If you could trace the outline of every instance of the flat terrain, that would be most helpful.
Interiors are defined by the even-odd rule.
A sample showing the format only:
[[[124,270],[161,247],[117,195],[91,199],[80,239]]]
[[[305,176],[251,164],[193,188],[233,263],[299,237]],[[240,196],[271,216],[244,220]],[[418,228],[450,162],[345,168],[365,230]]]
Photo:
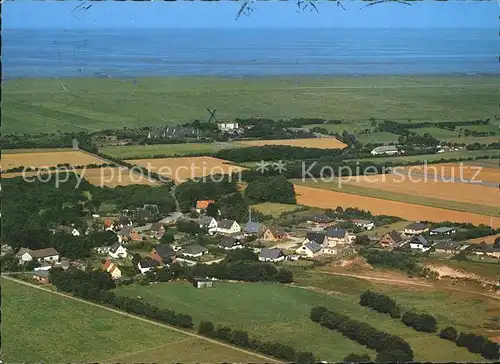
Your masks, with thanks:
[[[42,291],[14,282],[2,279],[2,358],[6,363],[39,362],[55,363],[60,362],[126,362],[130,363],[137,362],[141,358],[146,362],[201,362],[205,361],[220,362],[225,360],[231,362],[254,362],[259,359],[235,350],[185,335],[181,333],[114,313],[100,308]]]
[[[156,180],[150,179],[146,176],[117,167],[107,167],[105,168],[74,169],[74,171],[90,183],[100,187],[105,186],[109,187],[124,186],[133,184],[137,184],[154,186],[158,186],[160,184]],[[41,177],[48,172],[44,171],[37,171],[35,172],[18,172],[2,173],[2,178],[13,178],[21,176],[25,176],[28,182],[39,175],[42,181],[46,177]],[[61,180],[65,180],[66,172],[59,172],[52,170],[47,173],[60,173],[61,175]]]
[[[331,149],[344,149],[347,145],[334,138],[325,137],[323,138],[295,139],[268,140],[263,140],[241,141],[241,143],[250,146],[278,145],[285,145],[306,148]]]
[[[488,150],[475,150],[473,151],[465,150],[446,152],[438,154],[428,154],[422,155],[404,156],[384,156],[373,158],[368,158],[360,159],[360,161],[373,161],[373,163],[386,162],[390,162],[396,165],[411,162],[431,162],[442,161],[443,159],[462,158],[473,158],[477,157],[490,156],[497,157],[499,154],[498,150],[490,149]]]
[[[218,142],[212,143],[193,143],[171,144],[140,145],[120,146],[111,146],[98,148],[101,153],[122,159],[143,158],[158,156],[180,156],[192,154],[207,153],[213,153],[225,148],[235,148],[245,145],[235,142],[232,143]]]
[[[192,312],[195,321],[206,320],[241,328],[263,339],[287,343],[298,349],[309,350],[316,354],[322,360],[339,361],[350,352],[370,353],[373,358],[376,354],[335,332],[327,330],[309,320],[309,309],[316,305],[323,305],[375,326],[382,330],[403,336],[409,341],[416,354],[416,361],[479,361],[479,357],[449,342],[443,341],[432,335],[420,333],[406,327],[398,321],[359,306],[359,292],[352,292],[356,289],[351,287],[351,294],[325,294],[305,289],[268,284],[218,283],[211,289],[194,289],[190,284],[173,283],[148,286],[123,286],[117,289],[118,293],[133,296],[139,295],[149,302],[186,312]],[[428,308],[430,312],[437,312],[447,322],[453,322],[459,326],[471,318],[458,318],[462,308],[457,312],[450,312],[450,306],[438,308],[434,311],[440,301],[451,300],[445,295],[433,295],[429,297],[425,294],[405,291],[408,298],[404,300],[421,309]],[[480,316],[487,315],[488,306],[481,301],[473,306]],[[470,304],[463,304],[470,310]]]
[[[230,162],[224,160],[211,157],[183,157],[179,158],[140,159],[127,160],[126,162],[144,167],[151,171],[170,178],[176,182],[181,183],[189,179],[206,176],[237,173],[243,170],[243,168],[230,164]]]
[[[410,176],[386,174],[340,178],[342,185],[346,184],[373,190],[380,190],[402,194],[451,201],[487,206],[496,207],[500,206],[500,195],[497,188],[481,185],[475,185],[470,183],[450,182],[432,178],[424,178],[424,176]],[[331,183],[337,184],[335,181]]]
[[[473,162],[451,163],[447,163],[428,165],[406,167],[405,171],[409,173],[420,173],[429,176],[434,177],[438,176],[443,177],[447,177],[447,180],[457,179],[498,183],[500,183],[500,168],[496,168],[492,167],[488,164],[484,165],[480,162],[472,161]]]
[[[479,244],[483,242],[487,243],[485,244],[490,244],[492,245],[496,239],[500,237],[500,234],[495,234],[497,235],[492,235],[484,237],[477,238],[473,239],[467,240],[467,243],[474,244]]]
[[[7,170],[13,168],[22,166],[27,167],[54,167],[60,164],[68,164],[72,166],[85,166],[91,164],[103,164],[107,162],[99,158],[80,151],[66,151],[35,152],[21,153],[9,153],[2,155],[2,169]]]
[[[297,205],[291,204],[285,204],[265,202],[263,203],[251,205],[251,208],[266,215],[271,215],[274,217],[278,217],[285,212],[289,212],[301,207]]]
[[[452,210],[436,207],[423,206],[421,196],[414,196],[418,199],[414,203],[409,203],[387,200],[381,198],[367,197],[352,193],[347,193],[305,186],[300,185],[296,183],[295,188],[297,195],[297,203],[303,205],[322,208],[353,207],[370,211],[374,214],[382,214],[400,217],[412,221],[433,221],[437,222],[442,221],[469,222],[476,225],[483,224],[490,224],[494,227],[500,227],[500,218],[466,212]],[[310,186],[317,186],[317,184],[313,184]],[[460,206],[466,206],[461,203]]]
[[[55,79],[28,79],[10,80],[3,85],[2,125],[4,133],[23,132],[92,131],[110,128],[137,127],[180,123],[196,119],[208,119],[207,107],[216,108],[218,120],[259,116],[273,118],[314,117],[366,122],[370,117],[420,121],[435,120],[473,120],[491,117],[498,114],[497,100],[500,99],[499,78],[495,76],[369,76],[365,77],[225,78],[199,77],[160,77],[125,79],[75,78],[59,79],[63,86]]]

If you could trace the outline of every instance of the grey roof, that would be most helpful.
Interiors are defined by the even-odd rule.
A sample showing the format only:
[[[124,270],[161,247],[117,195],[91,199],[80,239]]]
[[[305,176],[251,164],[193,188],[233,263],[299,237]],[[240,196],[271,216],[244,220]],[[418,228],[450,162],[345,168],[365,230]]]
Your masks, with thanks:
[[[305,244],[306,247],[314,253],[315,253],[321,250],[322,248],[322,246],[318,244],[313,241],[314,242],[309,242]]]
[[[420,244],[424,246],[424,247],[428,247],[432,245],[426,238],[421,235],[417,235],[419,236],[416,236],[412,239],[410,240],[410,244],[412,243],[416,244]]]
[[[446,233],[457,229],[454,227],[449,227],[445,226],[443,227],[439,227],[432,230],[430,231],[437,233]]]
[[[442,241],[438,243],[435,245],[435,249],[452,250],[456,249],[462,245],[464,243],[448,240],[444,241]]]
[[[184,253],[191,254],[195,254],[202,253],[208,251],[208,249],[200,245],[196,244],[191,244],[193,245],[186,246],[183,250]]]
[[[34,250],[23,248],[21,248],[17,255],[20,256],[27,252],[34,258],[46,258],[44,257],[59,255],[59,253],[53,248],[49,248]]]
[[[387,145],[389,146],[380,146],[373,149],[372,151],[377,152],[383,152],[398,151],[397,146],[391,145]]]
[[[155,231],[157,232],[161,230],[163,229],[161,228],[164,228],[162,223],[158,222],[152,224],[150,229],[151,231]]]
[[[214,218],[210,216],[205,215],[205,216],[200,217],[198,220],[199,224],[203,226],[207,226],[211,223]]]
[[[308,231],[310,232],[307,232],[306,237],[309,241],[312,241],[318,244],[323,244],[324,241],[326,236],[326,233],[324,232]]]
[[[220,246],[230,248],[241,244],[239,240],[233,237],[225,237],[227,238],[223,238],[219,243]]]
[[[484,246],[482,246],[481,249],[486,253],[500,253],[500,248],[496,248],[492,246],[486,245]]]
[[[274,236],[281,236],[286,234],[286,233],[283,229],[276,227],[271,227],[269,229],[273,235]]]
[[[218,222],[218,227],[224,229],[230,229],[234,223],[236,221],[232,220],[226,220],[226,219]]]
[[[128,236],[132,232],[133,228],[132,226],[124,226],[118,233],[119,235],[124,236]]]
[[[395,243],[398,243],[402,241],[403,239],[401,235],[397,231],[393,230],[390,233],[389,231],[389,236],[392,238]]]
[[[329,228],[325,230],[328,237],[337,238],[344,238],[346,234],[346,229],[333,228]]]
[[[49,270],[39,270],[41,271],[36,271],[30,272],[30,274],[45,278],[48,278],[50,273],[49,274]]]
[[[262,228],[262,223],[255,222],[249,221],[246,225],[244,229],[244,232],[249,233],[255,233],[255,234],[260,232]]]
[[[422,223],[411,223],[405,227],[405,229],[416,230],[423,230],[428,227],[427,226],[427,225]]]
[[[161,244],[156,247],[155,248],[156,253],[163,259],[165,259],[175,255],[176,254],[172,247],[168,244]]]
[[[126,216],[121,216],[118,220],[118,224],[127,225],[132,223],[130,219]]]
[[[141,268],[147,268],[154,267],[158,266],[158,262],[150,258],[145,258],[140,261]]]
[[[119,242],[116,242],[112,244],[109,249],[110,252],[115,253],[121,245]]]
[[[259,257],[270,259],[276,259],[284,255],[283,251],[281,249],[273,248],[275,249],[263,248],[260,252]]]

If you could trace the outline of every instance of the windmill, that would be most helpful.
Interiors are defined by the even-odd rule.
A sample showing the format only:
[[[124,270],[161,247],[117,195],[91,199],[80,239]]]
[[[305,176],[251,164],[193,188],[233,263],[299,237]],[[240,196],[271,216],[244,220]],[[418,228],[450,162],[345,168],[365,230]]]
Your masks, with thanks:
[[[208,121],[209,123],[213,121],[216,121],[217,120],[215,115],[216,109],[210,110],[210,108],[207,108],[207,111],[210,113],[210,117]]]

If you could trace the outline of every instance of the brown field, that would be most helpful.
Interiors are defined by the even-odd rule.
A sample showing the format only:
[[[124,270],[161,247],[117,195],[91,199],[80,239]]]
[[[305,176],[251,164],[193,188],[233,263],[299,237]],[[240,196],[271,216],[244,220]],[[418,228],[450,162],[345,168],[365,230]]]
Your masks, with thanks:
[[[424,173],[431,177],[438,176],[445,177],[449,177],[457,179],[464,179],[468,180],[473,179],[473,181],[484,182],[495,182],[500,183],[500,168],[493,168],[482,166],[480,162],[477,165],[473,162],[467,162],[467,164],[463,163],[451,163],[433,164],[425,166],[421,165],[409,167],[405,167],[405,171],[417,173]]]
[[[172,179],[177,183],[181,183],[189,179],[211,175],[220,174],[228,174],[237,173],[245,169],[244,168],[230,164],[224,160],[211,157],[183,157],[179,158],[142,159],[129,160],[126,162],[144,167],[151,171]]]
[[[2,169],[7,170],[13,168],[24,166],[25,167],[36,167],[40,168],[45,167],[54,167],[60,164],[68,164],[74,166],[85,166],[91,164],[103,164],[107,162],[99,158],[83,152],[70,150],[72,151],[39,152],[25,153],[10,153],[2,155]]]
[[[467,222],[477,225],[482,224],[491,224],[495,228],[500,227],[500,218],[470,213],[437,208],[412,204],[350,194],[308,187],[295,184],[295,189],[297,196],[297,204],[322,208],[334,208],[338,206],[347,207],[354,207],[370,211],[375,214],[382,214],[396,216],[412,221],[433,221],[437,222],[442,221]]]
[[[485,244],[490,244],[492,245],[494,243],[495,239],[500,237],[500,234],[495,234],[497,235],[492,235],[478,238],[467,240],[467,243],[472,244],[480,244],[483,242],[487,243]]]
[[[104,168],[96,168],[81,170],[83,169],[74,169],[80,176],[83,172],[83,178],[87,180],[88,182],[97,186],[103,186],[112,187],[136,184],[156,186],[160,183],[154,180],[150,180],[145,176],[116,167],[113,168],[109,167]],[[14,172],[10,173],[2,173],[2,178],[12,178],[22,176],[23,172]],[[46,172],[31,171],[23,174],[28,177],[36,176],[38,173],[42,174],[46,174]],[[61,180],[65,178],[65,172],[62,172]],[[57,171],[53,170],[49,173],[56,173]]]
[[[481,185],[477,185],[466,183],[445,182],[431,178],[425,178],[421,176],[406,177],[389,174],[380,174],[382,175],[359,176],[342,178],[343,183],[371,189],[383,190],[392,192],[440,199],[495,207],[500,206],[500,195],[497,188]]]
[[[250,146],[278,145],[284,145],[307,148],[332,149],[342,149],[348,146],[335,138],[326,137],[324,138],[318,138],[296,139],[267,140],[263,140],[241,141],[241,143]]]

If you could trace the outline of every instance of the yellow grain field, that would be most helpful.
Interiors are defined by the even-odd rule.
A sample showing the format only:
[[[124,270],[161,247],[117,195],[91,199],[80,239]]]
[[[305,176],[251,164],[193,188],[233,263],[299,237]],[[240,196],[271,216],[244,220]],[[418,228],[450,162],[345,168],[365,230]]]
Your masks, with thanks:
[[[389,174],[383,174],[381,175],[376,175],[358,176],[342,178],[343,183],[360,187],[410,195],[421,196],[431,198],[497,207],[500,206],[500,196],[498,188],[481,185],[475,185],[470,183],[448,182],[437,180],[433,178],[425,178],[421,175],[401,176]]]
[[[330,149],[342,149],[348,146],[335,138],[327,137],[323,138],[317,138],[295,139],[264,140],[241,141],[241,143],[250,146],[278,145],[283,145],[299,147],[307,148]]]
[[[150,171],[169,178],[173,180],[177,183],[181,183],[189,179],[213,175],[217,175],[237,173],[245,169],[231,164],[224,160],[211,157],[184,157],[180,158],[139,159],[129,160],[126,162],[144,167]]]
[[[102,186],[111,187],[122,186],[134,184],[157,186],[161,184],[138,173],[129,171],[122,168],[114,167],[107,167],[105,168],[98,168],[76,169],[73,171],[77,173],[90,183],[97,186],[104,187]],[[45,181],[47,180],[47,171],[30,171],[28,172],[22,172],[2,173],[2,178],[12,178],[21,176],[25,176],[28,182],[36,180],[37,176],[40,176],[40,180]],[[66,177],[66,171],[60,171],[52,170],[48,173],[60,173],[60,180],[63,181]],[[68,170],[70,174],[73,170]]]
[[[500,228],[500,218],[470,213],[399,202],[332,191],[303,186],[295,184],[295,189],[297,196],[297,204],[321,208],[351,207],[366,210],[378,215],[382,214],[401,217],[406,220],[415,221],[431,221],[438,222],[443,221],[464,222],[468,222],[475,225],[484,224],[491,225],[495,228]]]
[[[500,183],[500,168],[493,168],[473,165],[474,162],[467,162],[467,164],[463,163],[444,163],[438,164],[420,165],[408,167],[404,167],[403,171],[411,173],[425,174],[431,177],[440,176],[451,180],[451,178],[458,179],[462,179],[483,182],[487,182]]]
[[[92,164],[104,164],[108,162],[95,156],[79,151],[68,151],[63,151],[44,152],[24,153],[14,153],[2,154],[2,161],[1,166],[3,170],[19,167],[32,167],[37,168],[50,167],[54,167],[60,164],[68,164],[72,166],[84,166]]]

